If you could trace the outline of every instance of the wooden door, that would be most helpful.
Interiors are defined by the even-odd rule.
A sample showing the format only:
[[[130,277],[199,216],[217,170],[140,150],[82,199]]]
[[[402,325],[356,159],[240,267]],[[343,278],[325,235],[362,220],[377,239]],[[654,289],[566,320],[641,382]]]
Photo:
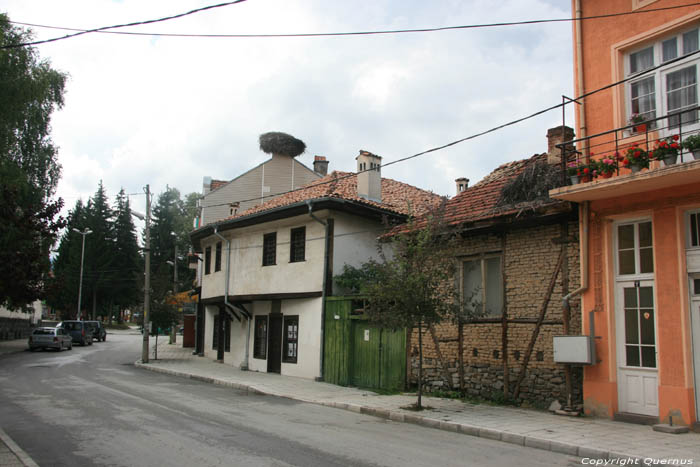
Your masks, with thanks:
[[[282,315],[278,314],[274,315],[272,313],[269,317],[269,326],[267,362],[267,373],[281,373],[282,335]]]

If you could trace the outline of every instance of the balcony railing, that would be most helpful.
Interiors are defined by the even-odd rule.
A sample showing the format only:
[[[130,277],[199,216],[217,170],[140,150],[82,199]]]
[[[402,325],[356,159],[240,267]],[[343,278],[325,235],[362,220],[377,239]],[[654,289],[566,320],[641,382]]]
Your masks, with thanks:
[[[669,114],[582,138],[576,139],[557,145],[561,152],[562,182],[563,186],[589,182],[596,179],[607,178],[645,170],[652,170],[666,166],[685,163],[700,158],[700,121],[698,117],[700,105]],[[690,146],[694,139],[698,141],[695,147]]]

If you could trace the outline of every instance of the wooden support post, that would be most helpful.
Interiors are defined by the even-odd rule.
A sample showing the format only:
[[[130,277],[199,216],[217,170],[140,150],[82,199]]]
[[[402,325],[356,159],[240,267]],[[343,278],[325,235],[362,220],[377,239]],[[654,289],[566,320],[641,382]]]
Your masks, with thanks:
[[[464,384],[464,351],[463,340],[464,336],[463,329],[464,324],[461,318],[459,318],[458,325],[458,364],[459,384],[460,392],[464,395],[465,391]]]
[[[559,256],[558,262],[552,275],[548,289],[543,301],[538,318],[525,354],[523,360],[520,371],[514,389],[513,399],[517,399],[520,392],[520,387],[524,378],[539,332],[546,313],[547,308],[556,283],[556,279],[561,269],[564,257],[564,251],[563,249]]]
[[[433,325],[429,323],[428,328],[430,333],[434,344],[436,354],[442,370],[443,377],[448,385],[451,390],[453,386],[452,381],[447,364],[444,360],[440,348],[439,343],[436,332]]]
[[[501,240],[502,258],[501,270],[503,293],[502,326],[502,348],[503,370],[503,394],[509,398],[510,392],[508,346],[508,321],[506,287],[506,275],[505,271],[506,253],[506,232],[503,232]]]

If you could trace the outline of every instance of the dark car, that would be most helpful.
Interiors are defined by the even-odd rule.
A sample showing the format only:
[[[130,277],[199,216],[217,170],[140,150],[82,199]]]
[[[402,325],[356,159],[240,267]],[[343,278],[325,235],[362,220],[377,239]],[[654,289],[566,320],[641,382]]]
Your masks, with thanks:
[[[104,342],[106,339],[106,330],[101,321],[84,321],[89,327],[91,329],[93,338],[100,342],[100,341]]]
[[[91,345],[93,341],[91,328],[83,321],[69,320],[67,321],[63,321],[56,326],[59,328],[63,328],[72,338],[72,342],[81,344],[82,346]]]

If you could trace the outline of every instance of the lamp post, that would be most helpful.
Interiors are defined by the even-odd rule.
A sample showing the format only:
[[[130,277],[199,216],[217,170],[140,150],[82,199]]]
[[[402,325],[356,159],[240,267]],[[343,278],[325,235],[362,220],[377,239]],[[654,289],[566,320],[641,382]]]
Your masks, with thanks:
[[[149,324],[150,298],[150,230],[151,208],[151,201],[150,186],[146,185],[144,189],[146,196],[146,213],[145,215],[132,211],[131,214],[140,219],[145,221],[145,244],[144,248],[145,256],[145,269],[144,292],[143,321],[142,329],[143,331],[142,356],[141,363],[148,363],[149,359],[149,336],[150,328]]]
[[[80,320],[81,310],[82,288],[84,259],[85,239],[86,236],[92,233],[92,231],[86,228],[84,231],[81,231],[76,228],[71,229],[82,236],[81,264],[80,271],[79,290],[79,294],[77,312],[76,319]]]

